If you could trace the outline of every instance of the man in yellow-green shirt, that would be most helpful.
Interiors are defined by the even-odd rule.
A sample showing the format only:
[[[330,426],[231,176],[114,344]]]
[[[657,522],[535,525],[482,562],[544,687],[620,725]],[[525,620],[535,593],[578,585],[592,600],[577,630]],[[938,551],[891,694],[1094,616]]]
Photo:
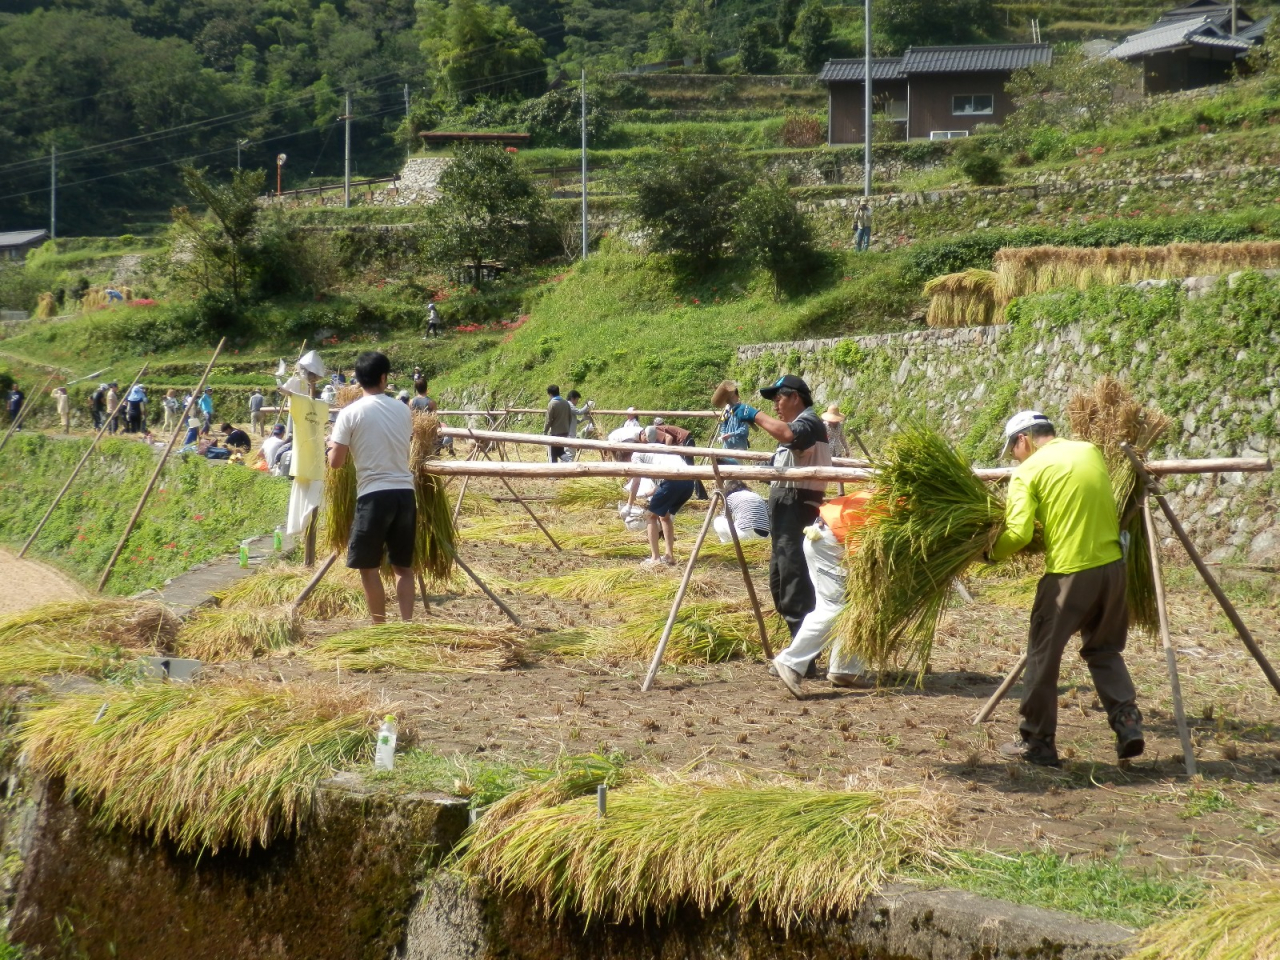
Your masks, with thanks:
[[[1081,652],[1116,736],[1117,755],[1123,760],[1142,754],[1145,744],[1135,690],[1122,655],[1126,644],[1128,620],[1125,568],[1118,521],[1109,473],[1100,451],[1091,443],[1058,439],[1050,419],[1036,411],[1022,411],[1006,423],[1004,454],[1019,461],[1007,492],[1005,529],[991,550],[991,560],[1005,559],[1030,544],[1037,522],[1043,529],[1046,573],[1038,585],[1031,616],[1019,739],[1000,748],[1003,755],[1046,766],[1060,766],[1056,743],[1059,671],[1067,642],[1078,631],[1082,636]]]

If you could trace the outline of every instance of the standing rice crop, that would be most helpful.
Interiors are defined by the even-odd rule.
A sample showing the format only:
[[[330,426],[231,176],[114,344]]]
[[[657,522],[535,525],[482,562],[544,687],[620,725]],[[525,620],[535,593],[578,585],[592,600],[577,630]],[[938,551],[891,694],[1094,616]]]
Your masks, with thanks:
[[[310,580],[314,572],[306,567],[279,565],[239,580],[214,596],[223,608],[252,609],[292,603]],[[322,620],[363,615],[366,609],[362,590],[349,580],[345,571],[332,572],[319,583],[299,610],[305,617]]]
[[[370,760],[377,720],[387,710],[357,696],[314,687],[272,687],[251,683],[211,686],[158,684],[69,696],[37,707],[19,727],[18,738],[37,774],[62,778],[78,799],[94,806],[98,821],[173,841],[182,853],[233,847],[246,853],[256,844],[265,847],[278,835],[292,833],[311,809],[315,785],[341,768]]]
[[[506,628],[486,628],[468,624],[443,622],[433,619],[422,623],[389,623],[363,627],[326,637],[305,653],[304,657],[313,665],[319,667],[339,667],[354,671],[374,671],[388,669],[411,672],[450,672],[481,673],[518,667],[522,648],[518,634]]]
[[[1004,505],[995,491],[974,474],[970,463],[934,431],[912,424],[884,443],[868,508],[871,518],[850,547],[846,606],[837,623],[837,636],[842,648],[881,670],[916,665],[922,674],[928,663],[937,626],[956,579],[993,543],[1003,525]]]
[[[1143,407],[1124,384],[1110,377],[1104,377],[1090,390],[1073,393],[1066,406],[1067,418],[1074,436],[1093,443],[1100,448],[1110,473],[1117,513],[1122,529],[1128,536],[1126,591],[1131,620],[1153,637],[1158,629],[1154,577],[1149,551],[1149,542],[1141,509],[1147,491],[1138,488],[1136,476],[1130,462],[1121,449],[1121,444],[1128,442],[1141,457],[1148,453],[1154,443],[1173,421],[1162,411]]]
[[[44,643],[60,643],[76,645],[92,644],[138,649],[170,649],[180,626],[179,620],[164,604],[123,599],[89,598],[44,604],[0,618],[0,645],[22,640],[38,640]]]
[[[746,788],[736,784],[654,783],[622,788],[610,794],[607,817],[599,818],[594,797],[577,798],[554,806],[529,809],[497,822],[496,832],[482,823],[466,845],[459,866],[503,894],[530,894],[549,917],[562,919],[571,914],[609,921],[640,921],[690,904],[705,914],[730,903],[744,910],[758,909],[769,921],[786,928],[804,919],[849,915],[888,878],[907,867],[934,861],[951,834],[937,801],[925,802],[911,792],[828,792],[800,786]]]
[[[297,643],[302,637],[303,619],[290,605],[270,608],[206,608],[198,611],[181,626],[176,643],[177,650],[181,655],[211,662],[246,660],[265,655]]]
[[[1204,905],[1149,928],[1141,935],[1138,950],[1130,955],[1130,960],[1258,960],[1280,956],[1280,879],[1237,883],[1225,888]]]

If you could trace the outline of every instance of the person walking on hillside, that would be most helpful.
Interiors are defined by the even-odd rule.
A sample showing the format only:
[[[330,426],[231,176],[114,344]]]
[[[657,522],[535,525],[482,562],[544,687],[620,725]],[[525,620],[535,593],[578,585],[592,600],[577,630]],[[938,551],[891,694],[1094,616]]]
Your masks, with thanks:
[[[385,394],[391,363],[383,353],[370,351],[360,354],[355,366],[355,378],[365,395],[340,411],[331,433],[327,456],[329,468],[341,469],[349,455],[354,461],[357,479],[356,509],[348,547],[347,567],[358,570],[373,623],[380,624],[386,621],[386,596],[379,571],[385,549],[396,579],[396,598],[402,621],[412,621],[415,602],[413,566],[416,534],[416,511],[414,481],[409,462],[413,418],[408,406]]]
[[[255,388],[248,401],[248,407],[250,419],[250,429],[260,437],[264,435],[265,431],[263,408],[265,404],[265,398],[260,388]]]
[[[106,384],[100,384],[98,388],[91,393],[89,400],[89,405],[91,417],[95,430],[100,430],[105,422],[106,410],[106,400],[108,388]]]
[[[543,433],[551,436],[567,438],[570,434],[570,426],[572,417],[571,406],[567,400],[561,397],[558,385],[552,384],[547,387],[547,393],[550,398],[545,416]],[[560,462],[564,456],[566,447],[552,445],[549,449],[550,463]]]
[[[18,384],[14,382],[9,393],[7,400],[7,411],[10,423],[11,424],[15,423],[19,415],[25,400],[25,395]]]
[[[428,335],[433,338],[437,337],[442,327],[442,321],[436,304],[434,300],[429,300],[427,308],[427,335],[422,338],[426,340]]]
[[[803,530],[817,520],[827,484],[816,480],[784,480],[771,483],[768,502],[772,548],[769,567],[770,589],[776,610],[784,618],[793,640],[807,614],[815,608],[816,595],[804,557]],[[772,384],[760,389],[761,396],[774,402],[777,416],[770,416],[740,401],[733,411],[739,418],[762,429],[780,444],[771,462],[777,467],[819,467],[832,465],[826,427],[814,412],[811,392],[804,379],[785,374]],[[777,665],[779,675],[789,667]]]
[[[1066,645],[1076,631],[1082,635],[1081,653],[1115,735],[1117,756],[1123,760],[1143,754],[1145,742],[1135,689],[1122,655],[1127,639],[1126,571],[1110,476],[1100,450],[1089,442],[1058,439],[1052,422],[1038,411],[1022,411],[1006,422],[1003,456],[1011,456],[1019,462],[1009,482],[1004,530],[990,551],[990,559],[1002,561],[1028,546],[1038,523],[1043,529],[1045,568],[1032,605],[1018,739],[999,748],[1004,756],[1043,766],[1061,766],[1056,744],[1059,672]]]
[[[210,430],[214,414],[214,404],[211,387],[205,389],[199,400],[199,408],[201,413],[202,423],[202,432],[207,434]]]
[[[65,386],[58,386],[52,392],[55,400],[58,417],[64,433],[69,433],[70,427],[70,406],[68,393]]]
[[[863,198],[855,212],[853,219],[855,230],[855,251],[859,252],[869,250],[871,238],[872,218],[871,210],[867,199]]]
[[[110,418],[108,422],[108,432],[113,435],[119,430],[119,413],[120,399],[118,393],[118,382],[109,382],[106,397],[107,416]]]

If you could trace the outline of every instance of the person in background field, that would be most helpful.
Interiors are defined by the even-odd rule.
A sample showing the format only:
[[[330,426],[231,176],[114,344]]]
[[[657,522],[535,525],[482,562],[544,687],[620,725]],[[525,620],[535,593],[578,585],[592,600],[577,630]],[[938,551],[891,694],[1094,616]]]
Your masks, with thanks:
[[[187,421],[187,430],[182,443],[184,449],[197,444],[199,437],[201,422],[198,417],[190,417]]]
[[[645,516],[651,557],[642,563],[643,567],[675,566],[673,517],[692,496],[694,485],[693,480],[678,480],[664,479],[659,481],[650,497]],[[629,455],[632,462],[661,466],[684,466],[684,461],[679,456],[662,452],[655,449],[655,453],[639,452]],[[636,477],[627,483],[628,501],[622,511],[623,516],[629,516],[643,478]],[[659,446],[663,444],[653,426],[646,429],[645,442]],[[666,545],[665,556],[659,552],[659,528]]]
[[[576,390],[572,390],[567,396],[571,412],[569,437],[576,439],[579,435],[579,431],[582,422],[588,418],[594,405],[594,401],[588,401],[580,406],[581,394]],[[572,458],[572,451],[569,451],[569,457]]]
[[[712,408],[722,409],[721,424],[715,439],[727,450],[747,450],[749,445],[748,431],[750,426],[744,421],[740,420],[734,412],[734,408],[740,403],[739,389],[736,382],[726,379],[718,385],[712,397]],[[722,463],[737,464],[736,460],[725,458]]]
[[[433,299],[428,302],[427,311],[427,335],[433,338],[438,336],[442,326],[442,321],[438,309]],[[427,339],[426,335],[421,339]]]
[[[12,424],[16,421],[25,400],[25,395],[16,381],[14,382],[9,393],[7,400],[7,411],[10,423]]]
[[[831,457],[849,457],[849,449],[843,430],[844,415],[840,412],[838,404],[832,402],[820,417],[826,426],[831,453]],[[837,487],[839,497],[845,495],[845,487],[843,482],[838,482]]]
[[[229,423],[223,423],[220,430],[225,434],[224,445],[229,448],[238,449],[247,453],[251,448],[252,442],[248,433],[241,429],[235,427]]]
[[[543,433],[556,437],[568,437],[572,417],[571,406],[568,401],[561,397],[558,385],[552,384],[547,389],[549,401],[544,422]],[[563,459],[566,447],[552,446],[549,450],[549,458],[551,463],[559,462]]]
[[[400,390],[397,395],[397,399],[406,406],[410,406],[410,393],[406,390]]]
[[[434,413],[437,408],[435,401],[427,395],[428,383],[425,378],[417,377],[414,382],[416,395],[410,402],[411,411],[417,412]]]
[[[776,609],[785,621],[793,640],[806,616],[815,608],[816,596],[804,557],[804,529],[817,520],[827,484],[823,481],[805,480],[782,480],[772,482],[768,502],[772,547],[769,570],[770,588]],[[780,444],[772,461],[775,467],[823,467],[831,464],[826,427],[813,411],[811,391],[805,381],[793,375],[784,375],[772,384],[760,389],[761,396],[775,403],[776,418],[740,402],[733,411],[739,418],[762,429]]]
[[[359,355],[354,374],[365,395],[341,410],[333,426],[327,458],[330,469],[341,469],[350,454],[354,461],[357,478],[356,510],[348,548],[347,567],[358,570],[373,623],[386,622],[386,597],[379,570],[385,549],[396,578],[396,597],[402,621],[412,621],[415,602],[413,567],[416,532],[416,509],[414,481],[409,462],[413,418],[408,408],[385,394],[391,365],[385,354],[371,351]]]
[[[1004,530],[990,551],[990,559],[1003,560],[1028,546],[1038,524],[1043,530],[1045,569],[1033,601],[1021,706],[1020,738],[999,747],[1002,755],[1039,765],[1061,766],[1056,746],[1059,674],[1066,645],[1075,632],[1082,634],[1081,652],[1116,738],[1117,757],[1122,760],[1142,755],[1145,745],[1141,714],[1136,704],[1136,692],[1123,657],[1127,639],[1126,569],[1110,475],[1101,452],[1092,443],[1059,439],[1050,420],[1038,411],[1022,411],[1006,422],[1003,454],[1019,461],[1009,482]]]
[[[143,426],[144,410],[147,399],[145,387],[141,383],[132,385],[126,397],[126,432],[133,433],[142,433]]]
[[[177,427],[180,410],[179,402],[175,390],[169,388],[162,399],[163,423],[163,429],[166,433],[170,433]]]
[[[737,531],[740,540],[767,539],[770,533],[767,505],[764,499],[738,480],[728,480],[724,487],[728,509],[733,517],[733,526]],[[728,518],[723,515],[714,517],[713,528],[722,543],[729,543],[732,539]]]
[[[642,425],[636,413],[636,408],[632,406],[627,408],[627,416],[624,422],[623,427],[632,428],[636,430],[642,429]]]
[[[69,433],[70,427],[70,406],[68,393],[65,386],[60,386],[53,389],[52,394],[55,400],[58,417],[64,433]]]
[[[106,400],[107,414],[109,418],[108,427],[108,432],[114,435],[119,429],[119,419],[118,408],[119,404],[118,383],[113,381],[108,384],[108,390],[106,396]]]
[[[260,452],[267,467],[270,471],[274,466],[280,450],[284,446],[286,430],[284,424],[275,424],[271,431],[271,435],[263,441]]]
[[[250,421],[250,428],[260,437],[264,435],[265,429],[263,409],[265,402],[265,398],[260,388],[255,388],[248,401],[248,406]]]
[[[869,250],[871,238],[872,215],[867,198],[863,198],[854,215],[853,221],[855,229],[855,250],[859,252]]]
[[[337,390],[333,383],[330,381],[325,383],[321,390],[319,399],[328,404],[333,404],[336,400],[337,394]]]
[[[211,388],[206,388],[198,401],[202,419],[202,431],[207,434],[209,431],[212,423],[214,412],[214,405]]]
[[[100,430],[105,422],[106,414],[106,400],[108,388],[106,384],[100,384],[98,388],[91,393],[89,400],[89,405],[91,417],[95,430]]]

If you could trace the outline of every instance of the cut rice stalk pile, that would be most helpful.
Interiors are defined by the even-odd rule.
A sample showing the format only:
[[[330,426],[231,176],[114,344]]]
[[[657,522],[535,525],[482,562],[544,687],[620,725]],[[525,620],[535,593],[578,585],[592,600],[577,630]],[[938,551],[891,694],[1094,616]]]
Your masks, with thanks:
[[[728,602],[686,602],[680,609],[664,655],[664,662],[671,664],[700,664],[726,661],[740,657],[755,660],[762,657],[757,623],[750,609]],[[593,628],[584,632],[580,641],[563,647],[560,653],[604,660],[648,660],[652,655],[661,637],[670,611],[646,605],[645,612],[635,614],[616,627]],[[782,625],[780,618],[771,612],[766,615],[766,625],[775,644],[781,639]]]
[[[607,478],[578,478],[562,481],[556,486],[554,503],[558,506],[572,508],[613,508],[626,497],[619,480]]]
[[[1075,438],[1095,443],[1102,452],[1111,477],[1118,517],[1129,538],[1126,590],[1131,622],[1140,626],[1153,637],[1158,629],[1154,579],[1141,503],[1147,494],[1138,488],[1132,465],[1121,449],[1121,443],[1128,443],[1143,457],[1173,421],[1161,411],[1142,407],[1124,384],[1110,377],[1103,377],[1092,390],[1073,393],[1066,406],[1067,418]]]
[[[210,662],[245,660],[269,654],[295,644],[302,638],[303,618],[289,606],[262,609],[242,608],[212,608],[200,610],[183,624],[177,639],[177,650],[183,656]]]
[[[388,669],[412,672],[450,672],[481,673],[510,669],[519,665],[522,648],[517,632],[503,628],[486,628],[468,624],[442,622],[433,619],[424,623],[389,623],[363,627],[324,638],[303,655],[308,661],[318,667],[365,671]]]
[[[975,268],[934,278],[924,285],[924,294],[931,298],[926,319],[929,327],[944,328],[990,325],[996,316],[995,290],[997,275],[992,271]]]
[[[503,893],[531,894],[550,918],[572,914],[610,921],[638,921],[690,904],[705,913],[727,904],[760,911],[769,921],[788,928],[800,920],[849,915],[888,878],[907,867],[937,861],[952,833],[935,797],[927,803],[912,792],[826,792],[804,787],[743,787],[734,784],[654,784],[622,788],[610,794],[608,816],[599,818],[594,797],[578,798],[555,806],[526,810],[489,827],[482,820],[461,859],[461,867]]]
[[[122,599],[93,598],[56,602],[35,607],[0,618],[0,645],[21,641],[36,641],[47,644],[115,646],[133,649],[171,649],[180,625],[179,619],[163,604]]]
[[[426,467],[437,454],[440,424],[434,413],[414,412],[412,419],[413,429],[410,460],[414,476],[417,519],[414,564],[416,573],[437,583],[447,583],[453,575],[456,548],[456,532],[452,517],[452,506],[445,485],[445,478],[427,472]]]
[[[1130,955],[1130,960],[1257,960],[1280,957],[1280,877],[1268,881],[1242,882],[1226,888],[1204,905],[1147,929],[1140,937],[1138,950]]]
[[[239,580],[215,596],[223,608],[254,609],[292,603],[314,575],[314,571],[305,567],[280,565]],[[350,580],[344,570],[330,572],[317,586],[299,609],[306,618],[324,620],[365,615],[366,607],[361,588]]]
[[[276,836],[293,832],[310,809],[316,784],[342,768],[370,760],[377,722],[387,710],[359,697],[311,687],[272,687],[245,683],[213,686],[159,684],[69,696],[36,708],[19,728],[19,739],[34,769],[39,775],[64,778],[68,789],[95,806],[100,822],[172,840],[183,853],[232,847],[246,853],[256,844],[266,847]]]
[[[936,433],[915,424],[894,435],[884,444],[882,457],[875,462],[878,473],[868,508],[871,518],[850,545],[847,603],[837,623],[837,636],[844,649],[881,671],[916,666],[921,674],[927,665],[938,624],[956,580],[993,543],[1003,525],[1004,505],[996,492],[974,474],[970,463]]]
[[[92,644],[28,638],[0,645],[0,684],[22,685],[35,684],[45,678],[66,674],[102,678],[121,670],[136,662],[138,651]]]

